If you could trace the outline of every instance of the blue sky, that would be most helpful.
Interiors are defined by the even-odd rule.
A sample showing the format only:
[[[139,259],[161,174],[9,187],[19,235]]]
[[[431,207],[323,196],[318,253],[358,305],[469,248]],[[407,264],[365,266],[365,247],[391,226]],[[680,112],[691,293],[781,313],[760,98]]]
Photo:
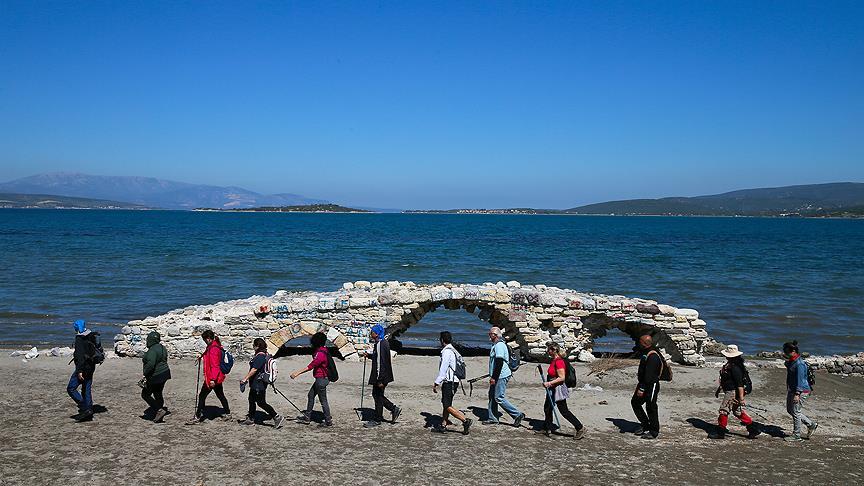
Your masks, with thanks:
[[[864,2],[223,2],[41,2],[1,0],[0,5],[0,181],[51,171],[73,171],[104,175],[140,175],[216,185],[237,185],[265,193],[293,192],[343,203],[379,207],[420,208],[536,206],[558,208],[611,199],[705,194],[741,188],[864,179]]]

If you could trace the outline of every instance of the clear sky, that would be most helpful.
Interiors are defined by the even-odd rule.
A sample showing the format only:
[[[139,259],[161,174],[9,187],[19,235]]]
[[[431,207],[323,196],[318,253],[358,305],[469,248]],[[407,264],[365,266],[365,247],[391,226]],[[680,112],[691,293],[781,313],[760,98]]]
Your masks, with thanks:
[[[422,208],[534,206],[560,208],[612,199],[704,194],[742,188],[836,181],[864,181],[864,2],[727,1],[577,2],[203,2],[110,1],[66,2],[0,0],[0,181],[46,172],[70,171],[104,175],[139,175],[218,185],[237,185],[263,193],[292,192],[342,203],[375,207]]]

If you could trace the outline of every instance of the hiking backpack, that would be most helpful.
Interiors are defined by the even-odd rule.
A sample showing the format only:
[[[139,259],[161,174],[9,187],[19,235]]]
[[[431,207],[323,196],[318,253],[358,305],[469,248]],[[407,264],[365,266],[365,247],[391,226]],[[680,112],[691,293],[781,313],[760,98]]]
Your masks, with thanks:
[[[577,386],[577,379],[575,369],[570,361],[564,358],[565,366],[565,375],[564,382],[567,388],[573,388]]]
[[[458,380],[462,380],[466,379],[467,374],[466,365],[462,356],[459,352],[454,349],[455,358],[455,362],[454,375]]]
[[[745,395],[749,395],[752,391],[752,381],[750,377],[749,373],[746,367],[742,363],[741,367],[743,374],[743,385]]]
[[[648,353],[648,356],[653,353],[657,354],[661,361],[661,369],[659,375],[659,380],[662,381],[671,382],[673,377],[672,369],[668,364],[664,356],[660,353],[652,350],[652,351]]]
[[[262,370],[259,370],[258,374],[257,379],[265,383],[265,385],[270,385],[275,383],[277,377],[278,371],[277,363],[273,356],[268,353],[266,356],[266,361],[264,366]]]
[[[222,357],[220,361],[220,370],[223,374],[227,375],[231,372],[234,362],[234,358],[232,354],[222,349]]]
[[[339,376],[335,361],[331,354],[328,351],[327,356],[327,375],[330,382],[336,382],[339,380]]]
[[[521,357],[518,351],[515,352],[508,347],[508,353],[507,364],[512,373],[513,372],[517,371],[521,364]]]
[[[105,359],[105,352],[102,346],[101,339],[99,332],[91,332],[88,337],[88,339],[92,345],[91,353],[87,357],[89,361],[96,365],[103,363]]]
[[[807,380],[809,385],[812,391],[816,381],[815,372],[815,370],[810,365],[805,362],[805,363],[807,370]]]

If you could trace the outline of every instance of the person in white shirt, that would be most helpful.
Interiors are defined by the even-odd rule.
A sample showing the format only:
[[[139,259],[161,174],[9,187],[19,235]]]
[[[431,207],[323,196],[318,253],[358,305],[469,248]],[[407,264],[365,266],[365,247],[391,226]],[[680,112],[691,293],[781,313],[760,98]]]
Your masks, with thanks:
[[[462,422],[463,430],[463,435],[468,435],[472,420],[465,417],[466,416],[452,405],[458,387],[459,381],[455,372],[457,364],[457,352],[452,344],[452,334],[448,331],[444,331],[440,333],[440,341],[442,348],[438,374],[433,385],[433,392],[437,394],[439,385],[441,386],[443,410],[442,413],[442,423],[432,428],[433,432],[442,433],[446,431],[446,426],[450,423],[448,419],[450,415]]]

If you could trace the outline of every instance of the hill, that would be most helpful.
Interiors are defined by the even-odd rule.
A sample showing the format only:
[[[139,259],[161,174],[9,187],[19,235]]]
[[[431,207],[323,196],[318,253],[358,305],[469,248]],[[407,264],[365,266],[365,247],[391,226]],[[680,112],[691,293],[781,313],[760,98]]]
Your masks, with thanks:
[[[825,216],[847,213],[846,208],[859,208],[864,205],[864,183],[834,183],[740,190],[714,195],[691,197],[674,197],[655,199],[641,199],[613,201],[582,206],[566,210],[567,214],[666,215],[745,216],[784,216],[788,215],[809,216]]]
[[[347,207],[334,204],[313,204],[309,205],[301,205],[274,207],[261,207],[241,209],[234,209],[222,210],[206,208],[199,208],[198,211],[208,211],[212,210],[221,211],[252,212],[293,212],[316,213],[368,213],[372,211]]]
[[[173,209],[191,209],[203,207],[210,207],[223,209],[318,204],[328,202],[288,193],[264,195],[238,187],[227,187],[193,184],[146,177],[112,176],[98,176],[76,173],[64,173],[60,172],[36,175],[0,184],[0,192],[23,194],[51,194],[70,197],[119,201],[156,208]]]
[[[0,193],[0,208],[40,208],[63,209],[147,209],[145,206],[138,205],[115,201],[40,194],[20,194]]]

